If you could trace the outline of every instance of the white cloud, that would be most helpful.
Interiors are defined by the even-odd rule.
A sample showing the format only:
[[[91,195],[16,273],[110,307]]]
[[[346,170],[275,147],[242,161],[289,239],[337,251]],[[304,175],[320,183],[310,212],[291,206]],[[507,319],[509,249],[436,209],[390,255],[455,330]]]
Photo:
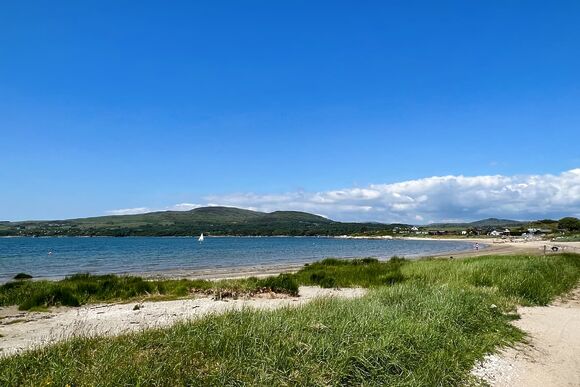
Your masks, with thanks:
[[[125,215],[140,214],[158,211],[187,211],[204,206],[200,204],[185,203],[181,203],[159,209],[154,209],[147,207],[142,207],[122,209],[113,210],[107,211],[107,215]]]
[[[126,215],[141,214],[150,212],[154,211],[152,209],[145,207],[136,207],[138,208],[134,208],[120,209],[107,211],[108,216],[109,215]]]
[[[580,167],[557,175],[531,175],[509,176],[496,175],[486,176],[438,176],[389,184],[374,184],[364,188],[351,188],[311,193],[298,192],[273,195],[259,195],[248,193],[208,197],[211,201],[231,206],[250,207],[263,211],[288,209],[327,214],[332,219],[356,221],[413,222],[420,222],[424,220],[439,221],[446,219],[469,220],[491,217],[510,217],[518,219],[528,219],[542,217],[557,217],[567,215],[580,216]]]
[[[163,210],[178,211],[188,211],[197,208],[202,207],[202,205],[200,204],[186,203],[182,203],[167,207]]]
[[[318,192],[292,192],[277,194],[262,194],[246,193],[205,197],[208,202],[217,205],[233,206],[268,212],[279,210],[294,210],[325,214],[332,219],[350,221],[370,221],[423,223],[426,218],[430,222],[437,222],[445,219],[464,220],[471,220],[489,217],[504,217],[518,219],[530,219],[548,217],[556,218],[567,215],[580,216],[580,168],[558,174],[505,176],[501,175],[479,176],[437,176],[388,184],[373,184],[363,188],[349,188]],[[184,210],[199,207],[200,205],[183,203],[166,209]],[[145,208],[137,208],[109,212],[126,214],[129,210],[141,214]]]

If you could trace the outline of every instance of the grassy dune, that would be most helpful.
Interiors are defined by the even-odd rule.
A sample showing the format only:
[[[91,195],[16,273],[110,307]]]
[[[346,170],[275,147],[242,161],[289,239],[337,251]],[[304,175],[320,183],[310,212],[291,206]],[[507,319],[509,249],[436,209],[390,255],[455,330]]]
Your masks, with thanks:
[[[294,295],[298,293],[298,285],[292,276],[283,274],[278,276],[259,279],[254,277],[245,279],[213,281],[203,280],[157,280],[149,281],[139,277],[130,276],[76,274],[59,281],[14,281],[0,286],[0,306],[18,305],[20,310],[27,310],[44,309],[54,306],[78,306],[89,303],[140,300],[169,300],[188,296],[194,293],[204,292],[210,294],[231,296],[266,291],[272,291]]]
[[[19,305],[20,310],[43,309],[59,305],[70,306],[78,306],[89,303],[137,300],[164,300],[185,297],[193,293],[203,292],[228,297],[266,291],[271,291],[293,295],[297,294],[299,284],[318,285],[323,287],[374,286],[390,284],[403,279],[400,270],[405,261],[396,258],[384,263],[372,258],[349,260],[328,259],[306,266],[296,274],[285,274],[259,279],[255,277],[240,279],[214,281],[202,280],[153,280],[149,281],[139,277],[129,276],[77,274],[58,281],[39,281],[17,280],[0,286],[0,306]]]
[[[0,385],[189,385],[401,385],[456,385],[475,382],[468,373],[476,360],[499,346],[520,340],[523,335],[509,323],[518,304],[542,305],[577,285],[580,275],[580,255],[562,254],[548,257],[490,256],[458,261],[445,260],[399,261],[390,264],[360,260],[349,262],[329,260],[307,266],[292,278],[299,283],[317,283],[329,278],[336,284],[363,285],[372,288],[366,297],[356,300],[319,300],[302,307],[270,311],[245,310],[183,323],[167,328],[109,338],[74,339],[56,345],[0,360]]]

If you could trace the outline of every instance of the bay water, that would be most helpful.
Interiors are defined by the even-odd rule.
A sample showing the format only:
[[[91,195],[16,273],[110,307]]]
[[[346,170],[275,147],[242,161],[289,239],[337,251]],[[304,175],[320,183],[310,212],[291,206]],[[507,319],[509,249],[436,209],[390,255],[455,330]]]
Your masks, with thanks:
[[[88,238],[84,237],[40,238],[17,237],[13,238],[0,238],[0,282],[6,282],[19,272],[25,272],[37,278],[59,278],[80,272],[97,274],[112,273],[161,273],[171,271],[184,271],[207,270],[223,268],[260,267],[286,264],[291,265],[307,263],[326,258],[374,257],[384,259],[394,256],[410,258],[470,250],[472,246],[469,242],[435,240],[399,240],[349,239],[318,237],[208,237],[201,243],[190,237],[129,237],[125,238],[103,237]]]

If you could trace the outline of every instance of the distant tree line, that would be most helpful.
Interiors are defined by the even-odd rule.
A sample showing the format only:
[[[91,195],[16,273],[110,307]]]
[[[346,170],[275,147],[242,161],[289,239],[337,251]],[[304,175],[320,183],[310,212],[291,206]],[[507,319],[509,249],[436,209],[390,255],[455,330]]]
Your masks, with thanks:
[[[284,235],[293,236],[316,236],[320,235],[329,236],[347,235],[374,232],[387,232],[393,228],[388,225],[348,223],[341,223],[337,222],[318,224],[298,223],[291,222],[287,223],[258,224],[212,225],[208,224],[184,225],[177,224],[169,225],[148,224],[131,227],[116,226],[100,227],[89,226],[81,227],[57,227],[37,226],[23,229],[13,228],[0,230],[0,235],[9,236],[13,235],[28,236],[110,236],[117,237],[140,236],[194,236],[203,233],[218,236],[280,236]]]
[[[558,228],[564,230],[570,231],[573,232],[580,231],[580,219],[573,217],[564,217],[558,221]]]

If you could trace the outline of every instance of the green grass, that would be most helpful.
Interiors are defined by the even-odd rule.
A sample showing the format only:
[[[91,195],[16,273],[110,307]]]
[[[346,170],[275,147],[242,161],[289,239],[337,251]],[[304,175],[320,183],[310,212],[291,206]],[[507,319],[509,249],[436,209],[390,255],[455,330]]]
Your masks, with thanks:
[[[212,281],[204,280],[155,280],[149,281],[139,277],[131,276],[76,274],[59,281],[14,281],[0,286],[0,306],[19,305],[20,310],[42,309],[61,305],[74,307],[89,303],[120,301],[127,301],[139,299],[162,300],[184,297],[196,292],[214,293],[219,298],[255,293],[263,290],[294,295],[298,294],[298,284],[309,285],[318,285],[329,288],[336,287],[362,286],[366,287],[390,284],[404,280],[400,269],[406,261],[396,258],[384,263],[372,258],[349,260],[328,259],[306,266],[296,274],[291,275],[287,274],[259,279],[254,277],[243,279]]]
[[[371,287],[385,285],[389,285],[403,280],[401,269],[408,261],[398,258],[393,258],[388,261],[379,261],[373,258],[368,258],[348,260],[331,258],[307,265],[295,275],[298,283],[305,285],[318,285],[322,287],[350,287],[354,286]]]
[[[301,307],[269,311],[244,310],[178,324],[173,327],[123,335],[118,337],[78,338],[0,360],[0,385],[139,385],[143,386],[184,385],[234,386],[247,385],[383,385],[406,386],[461,385],[476,382],[469,373],[476,360],[503,345],[522,340],[523,334],[510,324],[517,304],[542,305],[577,285],[580,278],[580,255],[559,254],[547,257],[491,256],[462,260],[438,260],[379,262],[368,260],[347,261],[329,260],[307,266],[294,276],[285,276],[281,283],[292,278],[299,283],[310,283],[333,277],[335,284],[364,285],[371,289],[364,298],[352,300],[322,299]],[[400,278],[395,281],[384,281],[390,274]]]
[[[484,256],[477,258],[458,260],[447,260],[437,259],[423,260],[411,265],[405,265],[402,269],[404,277],[415,282],[426,283],[444,283],[455,286],[489,288],[500,294],[513,298],[516,303],[524,305],[546,305],[556,296],[565,292],[575,286],[580,276],[580,254],[559,254],[545,257],[541,256]]]
[[[0,286],[0,306],[19,305],[20,310],[40,309],[58,305],[77,306],[88,303],[149,299],[156,300],[185,297],[197,292],[212,293],[220,297],[234,297],[266,290],[296,295],[299,285],[317,285],[328,288],[357,286],[374,287],[393,284],[409,280],[436,283],[452,283],[456,285],[485,287],[493,284],[509,295],[519,297],[518,303],[545,305],[556,295],[569,288],[576,279],[577,256],[572,254],[560,254],[547,257],[511,257],[491,256],[457,261],[441,259],[424,260],[413,262],[395,258],[385,262],[370,258],[349,260],[327,259],[308,265],[295,274],[287,274],[261,279],[254,278],[215,281],[199,280],[157,280],[149,281],[139,277],[129,276],[77,274],[60,281],[15,281]]]
[[[25,280],[33,278],[32,275],[30,275],[26,273],[19,273],[14,276],[15,281],[16,280]]]
[[[465,378],[465,372],[475,360],[497,345],[519,339],[522,335],[507,323],[507,318],[489,308],[493,300],[491,295],[483,291],[468,293],[439,286],[404,284],[400,286],[380,289],[364,299],[355,301],[325,300],[314,302],[297,311],[289,308],[272,312],[248,310],[177,325],[171,328],[112,338],[77,339],[51,347],[0,361],[0,381],[7,385],[38,385],[42,383],[92,385],[97,381],[102,385],[265,385],[445,385],[456,384]]]
[[[165,300],[188,296],[196,292],[214,293],[221,297],[225,295],[229,297],[267,290],[295,295],[298,290],[298,286],[293,277],[286,275],[261,279],[253,278],[234,280],[211,281],[203,280],[162,280],[148,281],[140,277],[128,276],[77,274],[59,281],[15,281],[0,286],[0,306],[18,305],[20,310],[40,309],[55,306],[78,306],[89,303],[120,301],[128,301],[138,299]]]
[[[571,242],[580,241],[580,234],[571,234],[569,235],[563,236],[559,236],[555,238],[555,241],[560,242]]]

